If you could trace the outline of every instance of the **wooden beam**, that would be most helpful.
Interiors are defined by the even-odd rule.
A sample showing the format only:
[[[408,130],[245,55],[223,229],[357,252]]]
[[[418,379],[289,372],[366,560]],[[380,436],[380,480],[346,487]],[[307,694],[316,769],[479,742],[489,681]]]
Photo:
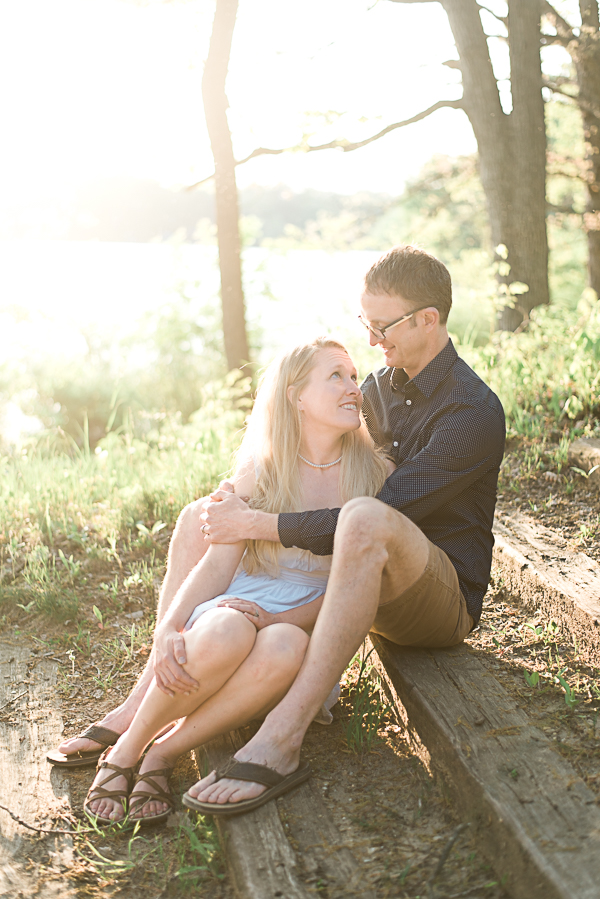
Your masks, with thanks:
[[[386,690],[419,753],[443,779],[459,815],[468,823],[506,891],[515,899],[597,899],[600,880],[600,814],[593,795],[572,767],[551,748],[550,741],[536,728],[471,649],[466,644],[449,650],[402,649],[374,634],[371,638],[377,652],[376,664]]]
[[[561,535],[520,513],[503,514],[500,510],[497,514],[494,529],[496,541],[494,549],[494,561],[503,579],[503,585],[514,603],[533,613],[540,609],[544,616],[555,621],[563,633],[575,640],[581,656],[590,664],[600,668],[600,564],[583,553],[574,552]]]

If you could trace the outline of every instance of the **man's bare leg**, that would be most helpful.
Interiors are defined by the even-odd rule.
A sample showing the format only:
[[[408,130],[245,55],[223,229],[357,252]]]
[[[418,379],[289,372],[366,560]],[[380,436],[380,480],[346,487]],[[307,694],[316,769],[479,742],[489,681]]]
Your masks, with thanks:
[[[157,621],[161,620],[187,576],[204,555],[209,544],[202,538],[200,514],[202,505],[207,499],[202,498],[186,506],[179,515],[170,544],[166,574],[161,589],[157,610]],[[98,724],[121,734],[128,728],[145,695],[153,676],[153,658],[151,654],[133,689],[125,701],[115,709],[109,712]],[[91,751],[100,747],[93,739],[69,738],[58,747],[58,751],[67,754],[79,751]]]
[[[284,775],[293,772],[298,767],[301,747],[306,730],[372,626],[380,601],[390,601],[414,584],[425,570],[429,553],[427,540],[419,528],[404,516],[375,499],[359,497],[342,507],[336,533],[332,567],[326,594],[301,670],[286,696],[267,717],[259,731],[235,756],[240,760],[264,764]],[[190,789],[190,794],[203,801],[215,802],[238,801],[260,795],[266,789],[262,785],[225,779],[215,783],[213,772]]]

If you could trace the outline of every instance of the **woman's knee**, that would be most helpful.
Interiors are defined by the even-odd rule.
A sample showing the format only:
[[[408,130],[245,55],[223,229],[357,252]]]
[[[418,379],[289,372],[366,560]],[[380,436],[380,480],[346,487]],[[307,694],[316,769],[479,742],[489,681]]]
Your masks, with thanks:
[[[241,612],[230,608],[213,608],[204,613],[195,623],[191,630],[184,634],[186,650],[193,653],[201,649],[203,656],[207,653],[213,654],[232,653],[242,651],[249,652],[254,644],[256,637],[256,631],[254,627]]]
[[[277,623],[263,628],[258,632],[253,653],[254,659],[261,673],[266,673],[278,676],[285,671],[297,671],[302,663],[309,643],[309,636],[300,628],[294,625],[285,623]]]
[[[208,498],[203,497],[190,503],[183,508],[178,516],[173,536],[173,540],[189,538],[198,539],[201,534],[201,528],[203,523],[200,517],[204,505]]]

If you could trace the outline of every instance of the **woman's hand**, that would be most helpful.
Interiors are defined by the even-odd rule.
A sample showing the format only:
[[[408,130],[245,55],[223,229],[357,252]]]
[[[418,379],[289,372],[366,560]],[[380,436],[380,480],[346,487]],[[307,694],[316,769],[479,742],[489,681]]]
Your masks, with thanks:
[[[198,682],[189,675],[182,666],[187,660],[183,635],[173,628],[163,622],[155,628],[153,654],[153,666],[157,685],[162,692],[172,697],[175,693],[188,694],[198,688]]]
[[[219,603],[219,607],[227,607],[235,609],[243,613],[248,620],[259,630],[271,624],[275,623],[277,619],[275,615],[267,612],[255,603],[238,598],[224,599]]]

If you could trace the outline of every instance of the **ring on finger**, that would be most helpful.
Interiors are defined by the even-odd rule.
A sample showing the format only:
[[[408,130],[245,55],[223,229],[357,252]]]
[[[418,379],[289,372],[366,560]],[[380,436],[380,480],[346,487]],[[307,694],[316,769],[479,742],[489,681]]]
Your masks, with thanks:
[[[207,523],[204,523],[201,528],[201,532],[204,534],[206,533]]]

